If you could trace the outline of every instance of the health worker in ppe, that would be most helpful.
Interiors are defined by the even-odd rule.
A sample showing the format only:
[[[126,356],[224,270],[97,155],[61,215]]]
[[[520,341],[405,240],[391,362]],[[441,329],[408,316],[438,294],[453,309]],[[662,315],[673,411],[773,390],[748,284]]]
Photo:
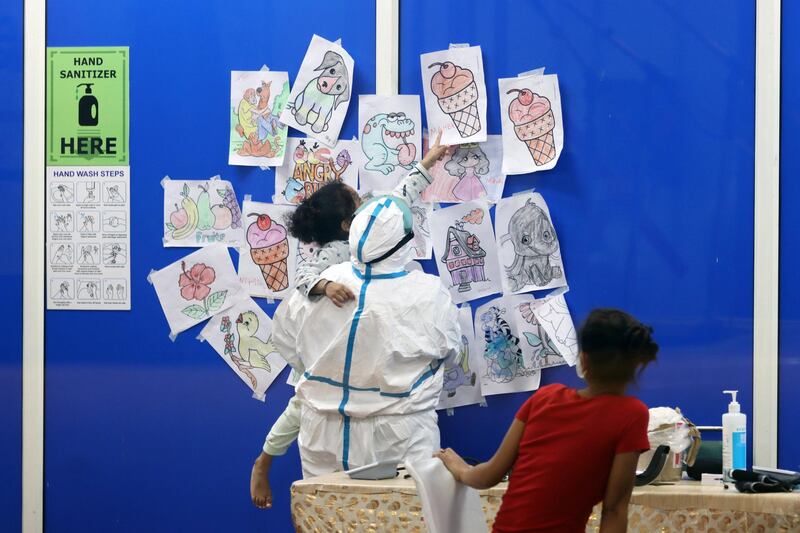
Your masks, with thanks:
[[[457,319],[457,309],[438,277],[406,269],[412,259],[412,214],[403,199],[383,195],[365,203],[356,213],[350,227],[349,238],[352,262],[335,265],[323,272],[322,279],[343,284],[357,295],[356,301],[340,308],[328,299],[313,302],[296,291],[277,308],[273,324],[273,341],[278,351],[302,376],[296,386],[296,396],[301,403],[301,425],[298,439],[304,477],[361,467],[380,460],[401,462],[430,458],[432,453],[440,448],[440,438],[435,410],[443,384],[443,359],[457,355],[460,345],[461,334]]]

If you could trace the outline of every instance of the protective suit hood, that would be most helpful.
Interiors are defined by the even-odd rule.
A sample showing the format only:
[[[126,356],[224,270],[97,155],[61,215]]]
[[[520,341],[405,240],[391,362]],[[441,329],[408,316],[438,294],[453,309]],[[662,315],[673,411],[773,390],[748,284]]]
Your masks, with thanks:
[[[350,250],[354,266],[364,273],[368,264],[373,274],[401,272],[413,260],[412,233],[413,220],[410,210],[404,200],[390,196],[379,196],[365,203],[359,208],[350,226],[349,237]]]

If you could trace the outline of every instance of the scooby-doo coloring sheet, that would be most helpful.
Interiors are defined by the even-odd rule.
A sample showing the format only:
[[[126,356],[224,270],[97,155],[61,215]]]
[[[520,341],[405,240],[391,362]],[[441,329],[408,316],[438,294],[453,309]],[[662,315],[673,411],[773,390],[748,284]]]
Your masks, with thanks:
[[[329,146],[333,146],[337,140],[352,96],[351,91],[354,62],[352,58],[340,45],[314,34],[307,50],[291,91],[286,109],[280,114],[280,121],[285,124],[305,133]]]
[[[198,250],[159,270],[151,272],[148,279],[154,287],[170,328],[170,334],[173,338],[179,333],[225,310],[247,297],[232,262],[228,249],[224,244],[217,243]]]
[[[294,211],[294,207],[253,201],[246,198],[243,204],[243,215],[246,244],[239,248],[238,275],[247,293],[252,296],[277,299],[285,297],[295,284],[296,267],[298,262],[298,241],[288,233],[286,219]]]
[[[506,297],[512,306],[511,311],[518,331],[525,362],[528,368],[541,369],[568,364],[564,354],[569,351],[565,346],[556,343],[554,338],[549,334],[554,330],[549,323],[547,328],[539,315],[539,311],[545,307],[550,308],[552,303],[545,299],[537,300],[532,294]]]
[[[500,135],[487,135],[487,142],[461,144],[448,147],[446,154],[429,169],[434,181],[422,193],[423,200],[429,202],[461,203],[474,200],[482,199],[495,204],[502,196],[506,178],[501,169],[502,164],[502,140]],[[423,138],[423,147],[427,153],[429,139],[427,135]]]
[[[443,388],[437,409],[447,409],[480,403],[484,400],[481,391],[481,381],[480,377],[484,371],[482,352],[479,351],[474,332],[471,306],[465,305],[459,309],[458,320],[462,333],[460,350],[455,357],[446,359],[443,363]]]
[[[262,70],[262,71],[231,71],[229,165],[259,166],[263,167],[280,165],[284,160],[286,140],[288,128],[278,120],[288,103],[290,90],[287,72]]]
[[[367,192],[377,190],[392,190],[413,168],[415,162],[421,159],[422,144],[420,100],[418,95],[397,95],[393,96],[361,95],[358,103],[360,141],[362,156],[362,164],[359,172],[361,192]]]
[[[553,168],[557,163],[563,148],[564,140],[564,131],[559,86],[557,75],[543,75],[544,69],[540,69],[534,73],[513,78],[499,79],[501,125],[503,141],[503,172],[510,175],[530,173]]]
[[[161,181],[164,191],[163,228],[164,232],[163,243],[165,247],[202,247],[217,243],[223,243],[237,248],[243,241],[242,215],[238,201],[231,183],[216,176],[206,180],[173,180],[167,176]]]
[[[484,370],[481,375],[481,388],[483,396],[534,390],[540,386],[541,372],[526,360],[521,343],[520,333],[515,318],[514,309],[525,298],[516,296],[499,297],[478,308],[475,315],[475,332],[478,348],[483,357]]]
[[[502,271],[502,283],[505,294],[516,294],[538,290],[567,286],[567,282],[558,240],[546,202],[540,194],[531,192],[502,199],[497,205],[495,228]]]
[[[274,203],[296,205],[327,183],[333,181],[341,181],[354,189],[358,188],[358,170],[360,159],[360,149],[356,140],[340,140],[331,147],[326,146],[313,139],[289,137],[287,141],[287,156],[283,164],[275,169],[275,190]]]
[[[208,342],[217,353],[244,383],[252,390],[254,398],[263,400],[267,390],[286,365],[286,361],[279,355],[272,342],[272,321],[256,302],[250,298],[246,298],[232,307],[212,318],[203,329],[197,338]]]
[[[467,46],[423,54],[420,56],[427,123],[430,134],[434,139],[438,131],[442,132],[441,143],[451,145],[470,142],[484,142],[487,138],[486,114],[487,106],[487,98],[482,60],[481,46]]]
[[[433,211],[431,227],[437,267],[442,281],[449,290],[455,304],[460,303],[501,292],[500,271],[488,203],[481,201],[473,201]]]

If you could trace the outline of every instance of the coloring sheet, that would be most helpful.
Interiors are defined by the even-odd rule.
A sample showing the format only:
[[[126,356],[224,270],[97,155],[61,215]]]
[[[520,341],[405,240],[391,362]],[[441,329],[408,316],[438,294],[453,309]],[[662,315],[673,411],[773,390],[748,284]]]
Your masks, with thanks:
[[[436,263],[443,283],[447,286],[455,303],[461,303],[489,295],[501,292],[500,270],[488,204],[480,201],[473,201],[433,211],[431,230],[437,259]]]
[[[521,318],[530,324],[537,322],[549,339],[551,348],[555,348],[559,355],[571,366],[575,366],[578,361],[579,352],[577,335],[571,315],[564,296],[565,289],[557,289],[544,298],[535,300],[526,309],[524,303],[520,311]],[[534,318],[528,312],[529,308]]]
[[[253,397],[263,401],[267,389],[274,381],[286,365],[286,361],[277,352],[272,342],[272,321],[259,305],[250,298],[245,298],[234,306],[214,316],[205,326],[198,338],[208,342],[226,363],[253,392]]]
[[[475,332],[479,349],[483,356],[485,370],[481,376],[481,389],[484,396],[498,394],[536,390],[539,386],[542,372],[526,365],[520,339],[520,335],[515,323],[513,310],[514,302],[509,302],[503,297],[498,297],[477,309],[475,317]]]
[[[287,72],[260,71],[231,71],[229,164],[249,166],[274,166],[283,164],[288,127],[279,122],[279,117],[286,107],[290,90]]]
[[[359,100],[359,124],[362,163],[359,173],[361,191],[384,190],[392,190],[413,168],[415,161],[421,159],[422,147],[421,115],[419,95],[378,96],[374,95],[360,95]]]
[[[530,192],[502,199],[497,205],[495,227],[502,271],[502,281],[504,293],[513,294],[565,286],[567,283],[558,240],[546,202],[539,193]]]
[[[487,138],[486,113],[487,100],[480,46],[454,48],[420,55],[428,131],[433,138],[442,130],[442,144],[457,144],[471,142],[484,142]]]
[[[217,243],[196,251],[160,270],[151,272],[147,279],[153,284],[170,328],[170,334],[173,338],[179,333],[231,307],[246,296],[233,265],[227,247],[223,244]]]
[[[460,203],[480,199],[495,203],[502,197],[506,177],[502,172],[502,139],[500,135],[487,135],[487,142],[462,144],[449,147],[444,156],[431,167],[430,172],[435,180],[422,193],[423,200],[429,202]],[[426,135],[423,141],[426,153],[429,139]]]
[[[276,299],[283,298],[293,289],[298,255],[298,241],[288,234],[286,222],[294,207],[244,200],[243,207],[246,244],[239,248],[239,277],[247,293],[254,296]]]
[[[161,181],[164,192],[164,233],[163,242],[165,247],[202,247],[217,243],[222,243],[237,248],[243,241],[242,219],[240,207],[231,183],[216,176],[206,180],[172,180],[167,176]]]
[[[542,69],[539,73],[513,78],[499,79],[503,149],[503,172],[508,175],[523,174],[551,169],[556,165],[563,148],[564,134],[559,87],[557,75],[544,75]]]
[[[530,293],[525,295],[507,296],[506,300],[509,305],[516,328],[519,333],[520,342],[526,367],[539,370],[545,368],[568,364],[561,354],[561,350],[556,346],[539,319],[536,309],[545,300],[537,301]]]
[[[342,181],[354,189],[358,189],[358,170],[360,159],[360,148],[357,140],[339,141],[331,148],[322,145],[312,139],[305,139],[290,137],[287,141],[287,156],[284,164],[275,169],[275,194],[273,201],[279,204],[296,205],[328,182],[336,180]]]
[[[354,63],[352,57],[339,45],[314,34],[291,91],[286,109],[280,114],[280,122],[305,133],[329,146],[333,146],[337,140],[350,102]]]
[[[480,352],[475,338],[471,307],[466,305],[460,308],[458,318],[462,333],[461,343],[462,347],[457,356],[452,360],[448,359],[444,361],[443,378],[443,388],[437,409],[447,409],[480,403],[484,400],[481,391],[481,381],[479,377],[483,372],[482,352]]]
[[[46,196],[47,310],[131,310],[129,254],[130,236],[130,167],[51,167],[46,167]]]

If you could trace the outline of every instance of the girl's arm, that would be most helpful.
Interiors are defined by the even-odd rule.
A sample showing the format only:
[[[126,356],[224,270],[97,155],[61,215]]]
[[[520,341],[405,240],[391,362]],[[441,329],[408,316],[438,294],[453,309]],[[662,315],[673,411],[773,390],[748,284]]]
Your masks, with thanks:
[[[474,466],[469,466],[456,452],[449,448],[436,453],[435,456],[440,458],[453,475],[457,481],[476,489],[484,489],[492,487],[500,482],[512,467],[517,457],[519,445],[525,428],[525,423],[515,418],[500,446],[492,458],[487,462]]]
[[[600,533],[624,533],[627,529],[628,505],[634,485],[637,464],[639,456],[639,452],[630,452],[615,455],[612,465],[606,490],[602,505],[602,513],[600,529]]]
[[[339,284],[328,283],[319,276],[330,266],[348,261],[350,257],[349,244],[345,241],[334,241],[322,247],[309,259],[299,265],[296,271],[296,287],[303,294],[312,299],[317,298],[328,292],[333,294],[335,290],[341,290]],[[353,298],[355,298],[345,286],[344,290]],[[340,304],[337,300],[331,297],[338,306]]]
[[[441,131],[437,137],[435,142],[421,162],[415,164],[413,170],[404,178],[392,192],[392,196],[403,198],[409,206],[415,202],[421,194],[432,182],[433,178],[429,172],[429,170],[444,154],[448,147],[440,145]]]

